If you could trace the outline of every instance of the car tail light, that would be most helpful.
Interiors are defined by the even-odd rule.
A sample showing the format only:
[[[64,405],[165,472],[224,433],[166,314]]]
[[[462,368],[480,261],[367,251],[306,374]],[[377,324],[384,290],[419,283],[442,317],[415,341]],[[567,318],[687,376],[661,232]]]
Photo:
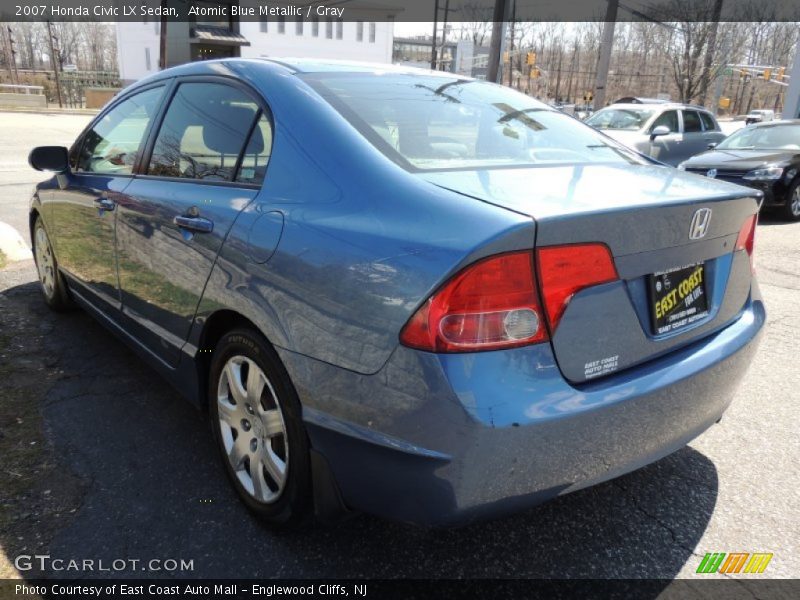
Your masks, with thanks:
[[[755,233],[758,219],[758,215],[754,214],[747,218],[741,228],[735,246],[735,251],[741,250],[745,250],[749,256],[751,265],[751,271],[755,273],[754,258],[753,254]]]
[[[537,260],[540,285],[551,333],[555,331],[571,298],[580,290],[592,286],[617,280],[618,276],[611,253],[606,245],[601,243],[591,243],[544,247],[537,249]]]
[[[433,352],[467,352],[507,348],[542,342],[548,339],[537,295],[532,252],[526,251],[497,255],[477,262],[460,271],[422,305],[403,328],[399,339],[404,345]]]

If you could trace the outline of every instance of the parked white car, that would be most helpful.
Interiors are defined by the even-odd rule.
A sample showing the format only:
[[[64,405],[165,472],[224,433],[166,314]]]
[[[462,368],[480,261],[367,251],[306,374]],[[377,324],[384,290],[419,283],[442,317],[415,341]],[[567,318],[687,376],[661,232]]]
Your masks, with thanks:
[[[775,115],[774,110],[766,109],[753,109],[746,115],[745,122],[747,126],[753,123],[767,122],[775,120]]]

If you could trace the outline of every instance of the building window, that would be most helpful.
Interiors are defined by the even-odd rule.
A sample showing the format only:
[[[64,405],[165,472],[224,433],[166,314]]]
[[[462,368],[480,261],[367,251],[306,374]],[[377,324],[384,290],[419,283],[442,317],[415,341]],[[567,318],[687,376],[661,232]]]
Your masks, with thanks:
[[[343,39],[343,21],[341,20],[337,20],[336,25],[336,39],[340,40]]]
[[[314,17],[312,23],[312,34],[315,38],[319,36],[319,19],[318,17]]]
[[[302,20],[298,18],[296,22],[296,35],[301,36],[303,35],[304,25],[303,21]]]
[[[286,20],[284,16],[280,16],[278,20],[278,33],[281,34],[285,34],[285,30]]]
[[[145,62],[146,70],[149,71],[151,70],[151,59],[150,48],[148,47],[146,48],[145,49]]]
[[[333,37],[333,23],[332,19],[328,18],[326,22],[326,38],[328,39],[332,39]]]
[[[364,38],[364,22],[362,21],[357,21],[357,41],[362,42],[363,42]]]
[[[369,25],[369,42],[371,43],[375,43],[376,39],[376,23],[374,22],[370,22]]]
[[[266,16],[262,16],[260,20],[259,26],[261,34],[262,33],[267,33],[268,31],[268,20]]]

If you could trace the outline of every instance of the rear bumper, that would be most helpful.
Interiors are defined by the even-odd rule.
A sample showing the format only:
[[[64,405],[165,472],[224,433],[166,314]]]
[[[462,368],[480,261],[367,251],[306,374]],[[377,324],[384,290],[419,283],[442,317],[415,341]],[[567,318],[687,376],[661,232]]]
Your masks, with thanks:
[[[623,474],[676,451],[717,421],[730,403],[735,389],[752,359],[766,315],[754,283],[753,296],[737,319],[721,331],[647,364],[578,387],[569,385],[562,377],[547,343],[513,350],[465,355],[434,355],[400,347],[380,372],[366,377],[286,353],[284,357],[304,402],[304,415],[312,445],[326,460],[347,506],[389,518],[427,524],[446,524],[502,515]]]

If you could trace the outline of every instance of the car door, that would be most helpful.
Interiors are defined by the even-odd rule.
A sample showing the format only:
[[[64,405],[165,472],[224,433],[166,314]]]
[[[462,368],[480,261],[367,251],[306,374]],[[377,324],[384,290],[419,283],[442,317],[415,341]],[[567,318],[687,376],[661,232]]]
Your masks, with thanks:
[[[702,151],[708,150],[710,144],[717,144],[724,140],[726,136],[722,132],[713,116],[709,113],[704,111],[698,111],[701,121],[703,125],[704,135],[703,137],[705,146]]]
[[[683,154],[680,160],[685,160],[706,150],[709,142],[705,141],[707,133],[704,130],[699,111],[685,109],[682,111],[683,121],[683,131],[684,137],[682,149]]]
[[[251,91],[222,79],[208,78],[186,78],[175,83],[170,101],[151,136],[142,171],[129,186],[117,216],[117,243],[123,319],[129,331],[167,365],[176,366],[209,275],[225,237],[239,212],[255,198],[271,146],[271,133],[267,136],[264,131],[272,132],[270,117]]]
[[[665,126],[669,129],[670,133],[651,139],[650,146],[650,156],[660,161],[675,166],[683,159],[679,158],[682,153],[683,135],[680,130],[679,114],[677,110],[664,110],[653,122],[647,130],[648,135],[651,135],[654,129],[660,126]]]
[[[141,152],[147,131],[165,88],[161,85],[135,93],[116,103],[95,120],[74,145],[70,154],[70,170],[57,176],[58,185],[50,198],[49,215],[52,225],[51,234],[61,269],[66,272],[74,291],[103,310],[119,308],[120,301],[115,249],[115,229],[116,205],[131,181],[135,163]]]

